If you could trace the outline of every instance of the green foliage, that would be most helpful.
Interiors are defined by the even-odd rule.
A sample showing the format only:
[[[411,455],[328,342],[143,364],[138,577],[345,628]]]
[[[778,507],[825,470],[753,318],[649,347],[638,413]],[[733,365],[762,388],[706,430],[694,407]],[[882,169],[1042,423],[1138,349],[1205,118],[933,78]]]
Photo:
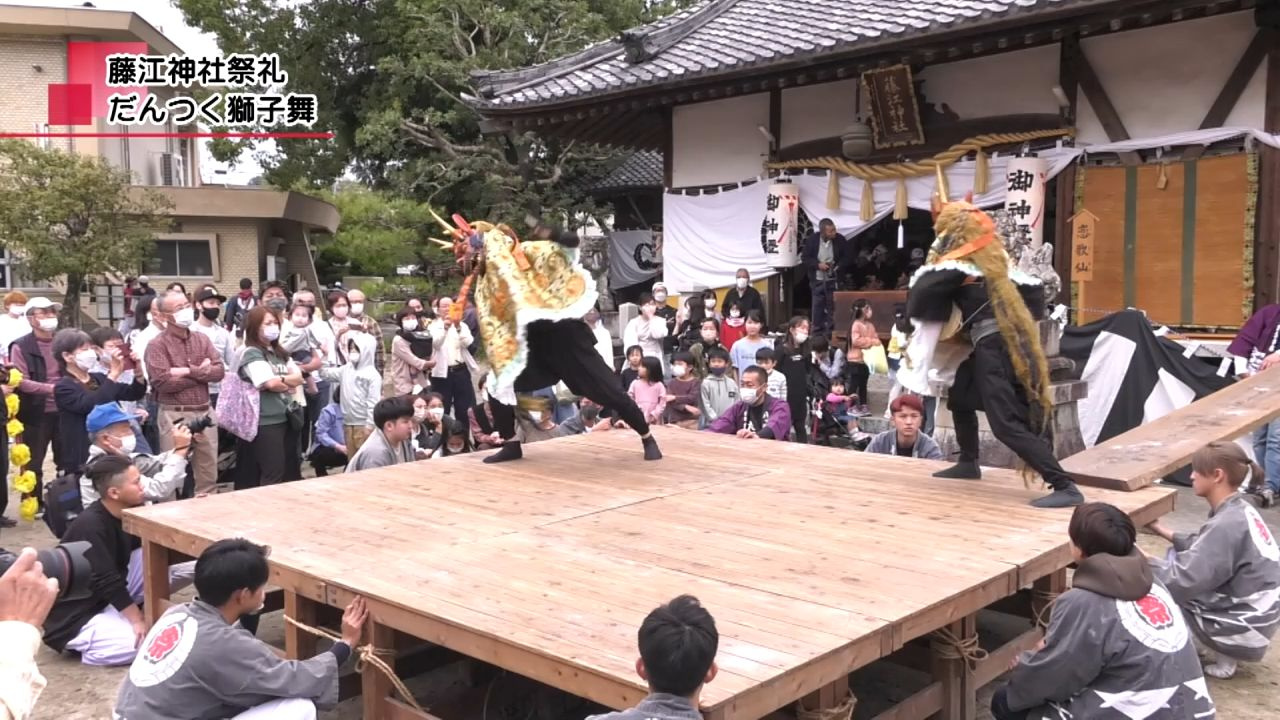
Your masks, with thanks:
[[[316,257],[317,269],[323,281],[331,281],[343,275],[376,276],[384,277],[395,276],[398,267],[414,265],[424,268],[452,263],[452,255],[428,239],[433,234],[439,235],[439,229],[424,205],[409,199],[393,197],[387,193],[369,190],[358,185],[348,183],[340,186],[337,192],[322,191],[316,194],[337,206],[342,220],[338,230],[332,239],[322,245]]]
[[[380,281],[362,283],[360,288],[372,302],[395,304],[397,310],[409,297],[418,297],[428,304],[430,299],[443,294],[455,294],[460,284],[456,277],[442,283],[426,278],[414,276],[399,276]]]
[[[22,258],[23,267],[33,280],[44,281],[65,277],[68,290],[64,304],[64,321],[78,319],[79,289],[87,278],[105,273],[135,274],[154,249],[154,235],[169,226],[163,214],[172,208],[167,199],[154,191],[132,186],[129,172],[112,167],[105,160],[59,150],[44,150],[27,141],[0,139],[0,235],[6,247]]]
[[[461,100],[464,95],[477,95],[469,77],[473,70],[514,68],[544,62],[691,4],[690,0],[333,0],[313,0],[302,5],[291,0],[175,0],[190,24],[216,35],[224,52],[277,52],[290,77],[289,91],[316,93],[321,113],[316,129],[333,130],[335,138],[331,144],[305,140],[277,140],[277,153],[257,156],[267,170],[266,181],[283,188],[303,184],[314,191],[330,186],[348,167],[365,183],[473,217],[520,223],[526,214],[556,216],[591,213],[597,210],[580,186],[608,171],[617,154],[602,149],[511,132],[495,136],[481,135],[478,115]],[[246,151],[243,144],[223,143],[217,149],[221,160]]]

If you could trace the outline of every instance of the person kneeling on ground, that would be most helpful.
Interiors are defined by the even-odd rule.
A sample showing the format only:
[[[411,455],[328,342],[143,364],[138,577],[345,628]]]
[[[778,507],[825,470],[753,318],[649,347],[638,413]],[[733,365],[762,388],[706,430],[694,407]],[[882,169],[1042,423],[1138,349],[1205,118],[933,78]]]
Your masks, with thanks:
[[[864,452],[936,460],[943,460],[944,456],[936,442],[920,430],[923,420],[923,401],[916,395],[899,395],[890,405],[894,429],[877,434],[868,445]]]
[[[135,453],[136,439],[130,417],[117,405],[113,403],[96,406],[86,418],[86,429],[90,437],[89,463],[108,455],[131,458],[138,469],[145,500],[155,502],[172,500],[182,488],[185,480],[192,437],[190,431],[185,424],[175,425],[172,431],[173,450],[155,455]],[[82,474],[80,481],[80,493],[83,506],[87,507],[100,497],[88,474]]]
[[[74,519],[60,540],[64,543],[87,541],[91,546],[86,554],[91,570],[90,593],[85,597],[64,599],[55,605],[45,624],[44,642],[55,651],[72,650],[80,653],[83,664],[94,666],[128,665],[134,659],[139,643],[148,630],[140,605],[143,595],[141,552],[134,552],[140,541],[124,531],[121,517],[124,510],[144,505],[145,497],[138,469],[130,458],[117,455],[104,455],[87,466],[86,471],[100,497]],[[170,568],[170,592],[180,589],[190,580],[190,562]]]
[[[561,437],[577,435],[586,433],[611,430],[612,422],[608,412],[598,404],[588,398],[584,397],[580,399],[578,412],[557,425],[551,432],[551,437]]]
[[[356,453],[352,456],[346,469],[347,473],[405,463],[413,459],[411,441],[414,430],[413,422],[414,412],[412,403],[404,397],[393,397],[379,401],[374,408],[373,417],[376,428]]]
[[[179,717],[194,720],[316,720],[317,708],[328,709],[337,704],[339,670],[360,642],[368,612],[364,599],[357,596],[346,608],[342,618],[341,641],[309,660],[284,660],[272,648],[237,626],[241,617],[262,609],[269,575],[268,549],[243,539],[223,539],[209,546],[196,562],[195,579],[197,600],[169,608],[147,636],[119,691],[113,716],[118,720],[166,720]]]
[[[1187,624],[1177,609],[1170,592],[1153,576],[1147,561],[1136,545],[1136,530],[1128,514],[1106,503],[1087,503],[1076,508],[1067,528],[1076,565],[1072,587],[1053,603],[1048,629],[1039,647],[1016,658],[1006,686],[996,691],[991,704],[994,720],[1058,720],[1065,717],[1098,720],[1159,717],[1165,720],[1203,720],[1215,717],[1215,706],[1209,695]]]
[[[1156,575],[1166,586],[1187,617],[1198,640],[1216,655],[1215,661],[1205,667],[1206,673],[1222,680],[1234,676],[1238,661],[1259,662],[1266,652],[1280,622],[1280,546],[1260,514],[1238,490],[1250,474],[1260,478],[1262,471],[1236,443],[1223,441],[1211,443],[1191,457],[1193,492],[1210,504],[1210,517],[1197,533],[1173,533],[1158,522],[1148,528],[1174,545],[1165,558],[1151,560]]]
[[[718,671],[715,661],[718,644],[718,634],[713,616],[693,596],[683,595],[655,609],[644,619],[638,634],[640,658],[636,661],[636,672],[648,685],[649,695],[634,708],[617,712],[591,716],[586,720],[702,720],[699,697],[704,685],[714,680]]]
[[[792,426],[789,406],[784,398],[774,397],[767,393],[768,374],[763,368],[754,365],[746,368],[742,374],[738,401],[731,406],[706,429],[711,432],[735,435],[740,438],[751,439],[759,438],[785,441]]]

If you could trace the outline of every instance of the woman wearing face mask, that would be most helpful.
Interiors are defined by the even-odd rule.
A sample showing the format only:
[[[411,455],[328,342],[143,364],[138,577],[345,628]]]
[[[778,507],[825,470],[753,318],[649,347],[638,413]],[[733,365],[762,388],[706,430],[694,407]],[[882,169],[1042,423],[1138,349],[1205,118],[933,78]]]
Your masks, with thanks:
[[[793,441],[803,443],[807,443],[807,427],[810,415],[809,409],[813,394],[811,387],[811,372],[816,370],[809,342],[810,323],[807,317],[795,316],[790,320],[786,338],[778,349],[779,353],[778,369],[787,379],[787,402],[790,409],[794,433]]]
[[[735,284],[726,293],[721,306],[722,315],[728,316],[732,305],[736,303],[739,307],[740,312],[744,316],[753,311],[758,311],[763,319],[765,310],[763,299],[759,291],[750,285],[750,274],[745,268],[741,268],[736,272]]]
[[[681,314],[682,318],[678,331],[680,351],[687,351],[700,340],[700,333],[703,321],[714,314],[713,310],[709,311],[706,307],[703,297],[699,295],[694,295],[687,299]]]
[[[52,348],[55,361],[63,374],[54,386],[54,400],[58,411],[60,448],[57,460],[58,472],[76,472],[89,458],[89,441],[85,429],[85,422],[90,412],[98,405],[123,401],[136,401],[143,398],[147,389],[146,383],[140,377],[128,385],[117,382],[124,370],[123,358],[119,352],[109,352],[109,368],[107,374],[93,373],[99,364],[99,353],[88,334],[76,329],[64,329],[55,335]]]
[[[405,307],[396,314],[396,320],[401,328],[392,339],[391,356],[388,368],[394,391],[398,395],[410,395],[430,386],[430,377],[429,370],[436,364],[432,358],[433,350],[433,340],[422,318],[423,314],[409,307]]]
[[[657,313],[658,303],[652,295],[645,293],[639,298],[640,314],[629,323],[624,334],[624,342],[628,347],[639,346],[644,356],[658,358],[660,363],[664,353],[663,346],[668,330],[666,321]]]
[[[734,302],[729,307],[720,326],[720,342],[726,348],[731,350],[734,344],[746,334],[745,321],[745,313],[738,302]]]
[[[419,395],[414,402],[415,413],[414,418],[419,427],[414,437],[415,453],[419,459],[443,457],[450,455],[450,439],[464,435],[461,425],[453,417],[445,415],[443,397],[437,393],[426,392]]]
[[[336,290],[329,293],[326,298],[326,302],[330,310],[330,315],[328,322],[335,339],[335,356],[332,360],[332,365],[339,365],[345,362],[342,351],[343,343],[336,340],[347,331],[350,312],[350,304],[345,291]]]
[[[242,380],[259,389],[260,405],[257,435],[252,442],[238,440],[236,489],[275,484],[288,480],[301,479],[301,454],[283,450],[299,447],[299,433],[301,424],[288,417],[298,411],[295,395],[304,382],[302,372],[279,343],[281,333],[280,318],[268,307],[261,305],[250,310],[245,319],[245,344],[240,354],[235,371]]]
[[[477,401],[474,407],[468,411],[468,415],[471,434],[475,441],[477,450],[485,450],[497,448],[502,445],[503,441],[501,435],[497,430],[487,391],[487,374],[480,379],[477,392]]]

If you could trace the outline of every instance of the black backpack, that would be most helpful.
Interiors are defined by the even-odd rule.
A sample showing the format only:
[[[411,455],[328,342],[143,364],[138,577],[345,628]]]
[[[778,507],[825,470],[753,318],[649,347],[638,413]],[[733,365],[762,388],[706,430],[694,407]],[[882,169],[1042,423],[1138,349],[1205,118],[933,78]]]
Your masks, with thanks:
[[[44,520],[55,536],[60,539],[73,520],[84,510],[80,490],[80,475],[72,473],[61,473],[55,479],[44,486],[45,500]]]

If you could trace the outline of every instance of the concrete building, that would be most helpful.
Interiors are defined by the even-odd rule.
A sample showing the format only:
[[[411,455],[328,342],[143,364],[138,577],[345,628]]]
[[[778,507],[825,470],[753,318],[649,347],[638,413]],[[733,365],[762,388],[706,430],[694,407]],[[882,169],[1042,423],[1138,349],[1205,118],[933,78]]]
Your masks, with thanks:
[[[319,287],[311,252],[311,233],[336,231],[338,210],[326,202],[298,193],[258,187],[228,187],[201,183],[199,140],[170,137],[125,137],[115,138],[35,138],[41,145],[105,158],[115,166],[131,171],[136,185],[149,186],[167,196],[174,207],[172,231],[158,235],[154,258],[138,271],[151,275],[153,286],[161,287],[176,279],[189,287],[209,281],[226,294],[234,293],[242,276],[258,282],[273,278],[286,279],[296,287]],[[156,54],[184,54],[181,49],[136,13],[80,7],[54,8],[0,4],[0,130],[10,132],[172,133],[196,130],[192,127],[112,125],[100,118],[95,126],[49,127],[47,85],[68,81],[68,41],[143,42]],[[6,250],[0,256],[0,287],[52,295],[63,292],[57,283],[35,283],[23,276],[21,261]],[[86,297],[86,312],[106,317],[94,307],[94,297]],[[152,88],[162,101],[171,97],[172,89]]]

